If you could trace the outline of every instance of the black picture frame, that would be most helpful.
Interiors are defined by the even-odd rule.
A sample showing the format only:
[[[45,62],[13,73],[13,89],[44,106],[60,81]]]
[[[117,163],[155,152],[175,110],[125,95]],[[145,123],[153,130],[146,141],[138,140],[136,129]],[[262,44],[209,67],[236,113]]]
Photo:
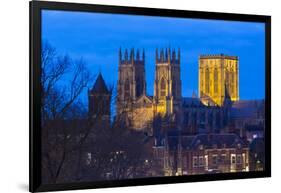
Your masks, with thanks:
[[[225,13],[194,11],[177,10],[135,7],[114,6],[89,4],[36,1],[29,2],[30,18],[30,66],[30,96],[29,100],[30,104],[30,135],[29,154],[30,158],[29,171],[29,192],[46,191],[73,190],[80,189],[117,187],[145,185],[204,181],[224,180],[235,179],[271,177],[271,16]],[[251,171],[243,173],[227,173],[211,174],[184,176],[159,177],[140,179],[131,179],[116,181],[84,182],[78,183],[56,184],[42,185],[40,180],[41,176],[40,166],[41,154],[40,105],[40,64],[41,42],[41,9],[50,10],[59,10],[76,11],[89,12],[114,13],[136,15],[159,16],[164,16],[182,18],[196,18],[235,21],[261,22],[265,24],[265,66],[265,83],[266,87],[265,100],[265,124],[266,128],[265,133],[265,170],[256,172]]]

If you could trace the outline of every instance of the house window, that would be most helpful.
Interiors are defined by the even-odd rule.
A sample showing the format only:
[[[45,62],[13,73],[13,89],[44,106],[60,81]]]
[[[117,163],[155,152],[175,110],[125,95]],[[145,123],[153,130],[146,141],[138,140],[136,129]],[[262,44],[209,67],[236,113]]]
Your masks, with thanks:
[[[92,154],[91,153],[87,153],[86,158],[86,165],[90,165],[91,163],[92,158]]]
[[[205,155],[205,169],[208,170],[208,155]]]
[[[204,157],[203,156],[199,156],[199,166],[204,166]]]
[[[174,166],[174,162],[173,158],[171,158],[169,159],[170,165],[169,163],[170,167],[172,167]]]
[[[231,154],[231,164],[235,164],[236,162],[236,155],[235,154]]]
[[[193,167],[195,167],[193,168],[198,167],[198,157],[197,156],[193,156]]]
[[[217,155],[215,154],[216,155],[212,155],[212,161],[213,165],[217,165]]]
[[[220,163],[225,164],[226,162],[226,154],[221,154],[220,159]]]
[[[238,154],[236,160],[237,164],[242,164],[242,157],[239,153],[239,156]]]

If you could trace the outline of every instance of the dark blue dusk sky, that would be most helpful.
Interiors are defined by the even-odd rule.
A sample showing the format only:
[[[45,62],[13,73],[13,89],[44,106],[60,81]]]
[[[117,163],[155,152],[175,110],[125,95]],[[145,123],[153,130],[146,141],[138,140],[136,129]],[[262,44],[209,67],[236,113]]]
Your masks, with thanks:
[[[214,20],[170,18],[166,17],[138,16],[115,14],[87,13],[83,12],[55,11],[50,11],[44,10],[42,13],[42,38],[56,48],[58,53],[66,54],[75,59],[83,57],[92,73],[96,74],[101,71],[107,84],[116,84],[118,76],[118,50],[120,47],[125,48],[145,49],[146,61],[145,66],[146,70],[147,90],[149,95],[153,94],[153,86],[155,66],[155,49],[168,47],[181,49],[181,70],[182,88],[183,96],[191,96],[194,90],[197,94],[198,86],[198,58],[200,54],[218,54],[223,53],[229,55],[234,55],[239,57],[240,99],[259,99],[264,98],[265,92],[265,56],[264,52],[265,46],[265,28],[263,23],[238,22]]]

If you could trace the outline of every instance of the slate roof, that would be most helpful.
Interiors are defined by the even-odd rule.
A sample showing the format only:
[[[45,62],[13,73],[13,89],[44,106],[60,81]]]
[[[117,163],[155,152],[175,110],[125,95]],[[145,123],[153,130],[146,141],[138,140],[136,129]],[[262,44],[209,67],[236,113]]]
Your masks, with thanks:
[[[263,109],[264,111],[264,100],[242,100],[234,102],[233,101],[231,112],[231,114],[230,114],[232,118],[249,118],[256,117],[258,112]]]
[[[259,131],[263,131],[263,126],[261,125],[246,125],[245,128],[245,130],[250,132]]]
[[[183,106],[197,107],[200,106],[204,106],[201,102],[199,98],[191,97],[184,97],[182,98]]]
[[[227,148],[236,148],[239,144],[243,147],[247,147],[247,145],[238,135],[234,134],[198,134],[200,135],[186,136],[181,136],[181,140],[179,136],[168,136],[167,142],[170,150],[176,150],[178,146],[180,141],[181,141],[181,146],[183,149],[190,150],[197,150],[201,145],[206,149],[211,149],[216,148],[220,149]]]
[[[91,93],[105,94],[109,94],[109,91],[101,74],[100,72],[99,74],[92,89],[91,88]]]

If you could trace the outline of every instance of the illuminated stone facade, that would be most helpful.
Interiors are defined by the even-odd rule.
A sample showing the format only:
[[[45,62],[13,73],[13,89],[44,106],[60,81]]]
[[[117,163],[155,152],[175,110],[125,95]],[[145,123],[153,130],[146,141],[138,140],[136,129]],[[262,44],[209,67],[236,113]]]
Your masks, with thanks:
[[[223,105],[226,93],[231,97],[231,101],[239,101],[239,64],[238,57],[234,56],[227,56],[222,54],[220,55],[201,55],[199,59],[199,91],[200,98],[203,103],[207,105],[210,103],[214,103],[217,105],[221,106]]]
[[[158,50],[156,50],[156,68],[155,72],[154,91],[155,109],[157,113],[164,114],[169,113],[167,114],[172,114],[179,111],[181,104],[181,90],[180,67],[180,50],[178,50],[178,55],[176,58],[176,52],[174,51],[171,53],[170,49],[165,51],[161,50],[160,53],[160,58],[158,55]]]
[[[118,89],[117,106],[117,111],[118,115],[125,113],[134,129],[140,129],[147,128],[147,124],[158,114],[161,114],[162,116],[179,114],[181,109],[181,91],[180,68],[180,49],[176,54],[175,50],[171,51],[171,49],[161,50],[159,54],[157,49],[156,51],[156,65],[154,87],[154,96],[148,96],[146,92],[145,69],[145,55],[143,51],[141,58],[140,53],[137,49],[136,56],[134,49],[131,49],[129,54],[127,48],[123,54],[120,48],[119,55]]]
[[[123,114],[130,128],[146,133],[153,151],[153,158],[161,167],[161,172],[167,176],[209,173],[221,173],[249,171],[250,163],[248,143],[254,140],[258,132],[262,134],[264,130],[264,100],[239,100],[239,77],[238,58],[233,56],[217,55],[201,55],[199,61],[199,97],[194,93],[192,97],[183,97],[180,70],[180,50],[161,49],[161,51],[156,50],[155,63],[154,90],[153,96],[149,96],[146,92],[145,57],[144,51],[125,50],[123,54],[120,48],[119,55],[118,82],[117,87],[117,117]],[[93,89],[89,94],[89,105],[90,117],[95,117],[97,109],[90,109],[103,98],[109,100],[106,96],[110,96],[100,75]],[[261,159],[255,157],[251,159],[254,164],[254,170],[262,168]],[[250,131],[246,129],[254,126],[260,127],[258,131]],[[101,112],[106,112],[105,117],[109,116],[109,107],[105,106],[107,110]]]

